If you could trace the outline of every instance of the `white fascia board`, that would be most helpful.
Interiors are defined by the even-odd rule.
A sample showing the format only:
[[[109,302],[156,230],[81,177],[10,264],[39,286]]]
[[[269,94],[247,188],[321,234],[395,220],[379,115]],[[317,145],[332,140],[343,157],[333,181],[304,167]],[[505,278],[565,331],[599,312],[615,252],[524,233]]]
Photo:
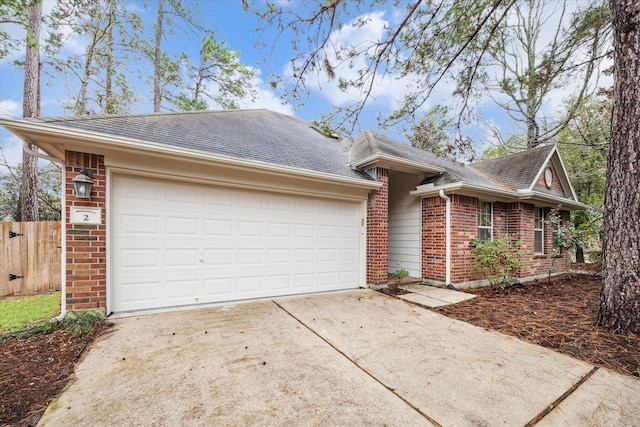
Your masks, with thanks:
[[[560,154],[558,150],[557,153],[557,158],[560,164],[560,167],[567,183],[573,199],[578,202],[578,198],[576,194],[572,184],[569,178],[569,176],[567,170]]]
[[[561,208],[563,207],[575,210],[578,209],[587,209],[589,206],[580,202],[566,198],[545,193],[537,191],[531,191],[533,192],[521,193],[517,197],[522,200],[527,200],[538,201],[555,205]]]
[[[439,196],[440,189],[447,193],[454,193],[466,190],[470,192],[474,192],[480,195],[487,195],[515,201],[522,201],[529,200],[533,202],[537,201],[556,206],[572,209],[587,209],[588,205],[569,199],[536,191],[518,190],[514,192],[510,191],[493,189],[461,182],[458,182],[439,186],[431,184],[427,184],[417,187],[416,190],[410,191],[410,195],[418,197],[432,197]]]
[[[515,193],[510,191],[494,189],[466,183],[462,182],[456,182],[454,183],[438,186],[434,186],[431,184],[427,184],[416,187],[416,190],[411,191],[410,194],[414,196],[425,197],[438,196],[441,189],[447,192],[467,190],[483,194],[491,195],[503,198],[515,198],[517,197]]]
[[[257,161],[241,159],[229,156],[207,153],[195,150],[174,147],[128,138],[75,129],[63,128],[43,123],[26,122],[21,120],[0,119],[0,124],[22,138],[37,146],[41,143],[38,139],[31,136],[43,136],[55,139],[62,138],[59,143],[63,144],[71,142],[81,146],[88,144],[87,152],[101,154],[109,149],[136,152],[143,151],[150,154],[178,157],[194,161],[211,161],[238,168],[253,168],[277,174],[294,175],[320,181],[327,181],[373,189],[381,188],[383,184],[379,182],[362,180],[315,171]],[[97,143],[102,144],[98,149]]]
[[[390,155],[382,153],[376,153],[352,164],[351,166],[359,169],[374,165],[374,164],[382,162],[387,162],[393,165],[393,164],[407,167],[426,172],[437,173],[445,172],[445,168],[427,165],[423,163],[405,159],[400,157]]]

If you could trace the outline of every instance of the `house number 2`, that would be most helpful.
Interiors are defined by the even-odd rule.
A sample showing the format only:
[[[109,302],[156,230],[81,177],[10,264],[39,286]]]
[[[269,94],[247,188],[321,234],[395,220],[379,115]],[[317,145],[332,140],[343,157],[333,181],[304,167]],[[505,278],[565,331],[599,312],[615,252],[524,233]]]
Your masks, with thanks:
[[[72,207],[70,213],[70,223],[73,224],[97,225],[101,224],[101,208],[74,207]]]

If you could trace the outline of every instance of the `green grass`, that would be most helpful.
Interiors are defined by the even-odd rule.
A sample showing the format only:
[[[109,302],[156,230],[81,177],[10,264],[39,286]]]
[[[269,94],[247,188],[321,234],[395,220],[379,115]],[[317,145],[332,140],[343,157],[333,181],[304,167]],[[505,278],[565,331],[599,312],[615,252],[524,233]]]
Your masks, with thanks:
[[[48,293],[29,296],[10,297],[0,300],[0,334],[24,329],[47,322],[53,317],[57,316],[60,312],[61,295],[59,291]]]

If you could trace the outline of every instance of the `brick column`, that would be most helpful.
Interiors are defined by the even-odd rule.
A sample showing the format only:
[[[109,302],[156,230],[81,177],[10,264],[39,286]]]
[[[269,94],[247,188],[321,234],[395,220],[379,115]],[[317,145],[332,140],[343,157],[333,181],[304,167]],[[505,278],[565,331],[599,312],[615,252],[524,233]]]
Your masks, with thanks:
[[[98,155],[66,151],[66,177],[65,190],[66,204],[65,208],[66,228],[66,302],[68,310],[76,310],[100,308],[106,310],[106,241],[105,222],[106,218],[105,205],[106,187],[104,157]],[[101,208],[101,225],[71,224],[70,211],[71,206]],[[80,199],[74,195],[72,179],[80,173],[82,166],[91,171],[93,183],[90,199]]]
[[[377,178],[383,185],[381,188],[370,193],[367,204],[367,283],[377,285],[388,283],[388,191],[389,187],[388,176],[388,169],[376,168]]]
[[[445,281],[446,273],[446,202],[438,196],[422,199],[422,277],[436,280]]]
[[[478,199],[473,197],[458,195],[451,195],[451,217],[452,230],[451,234],[452,256],[452,262],[451,281],[453,284],[466,282],[478,279],[478,275],[474,271],[475,262],[470,245],[471,240],[477,238],[478,234]],[[496,210],[494,204],[494,225],[495,223]]]

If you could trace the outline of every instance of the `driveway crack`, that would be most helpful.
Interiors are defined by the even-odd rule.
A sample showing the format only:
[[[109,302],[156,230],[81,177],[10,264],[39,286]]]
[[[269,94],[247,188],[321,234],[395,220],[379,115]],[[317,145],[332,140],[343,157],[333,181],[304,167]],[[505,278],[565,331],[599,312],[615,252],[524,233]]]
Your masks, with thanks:
[[[317,332],[312,328],[281,305],[277,301],[272,300],[273,303],[294,319],[304,327],[323,341],[349,361],[360,370],[404,402],[406,404],[425,418],[435,426],[438,427],[442,427],[442,425],[425,413],[419,408],[413,404],[408,400],[396,392],[395,389],[387,385],[366,369],[358,364],[356,360],[337,347],[331,342]]]
[[[529,422],[524,427],[529,427],[534,426],[550,413],[552,410],[558,406],[586,381],[600,369],[598,367],[594,367],[593,369],[584,376],[557,399],[549,405],[541,412]]]

